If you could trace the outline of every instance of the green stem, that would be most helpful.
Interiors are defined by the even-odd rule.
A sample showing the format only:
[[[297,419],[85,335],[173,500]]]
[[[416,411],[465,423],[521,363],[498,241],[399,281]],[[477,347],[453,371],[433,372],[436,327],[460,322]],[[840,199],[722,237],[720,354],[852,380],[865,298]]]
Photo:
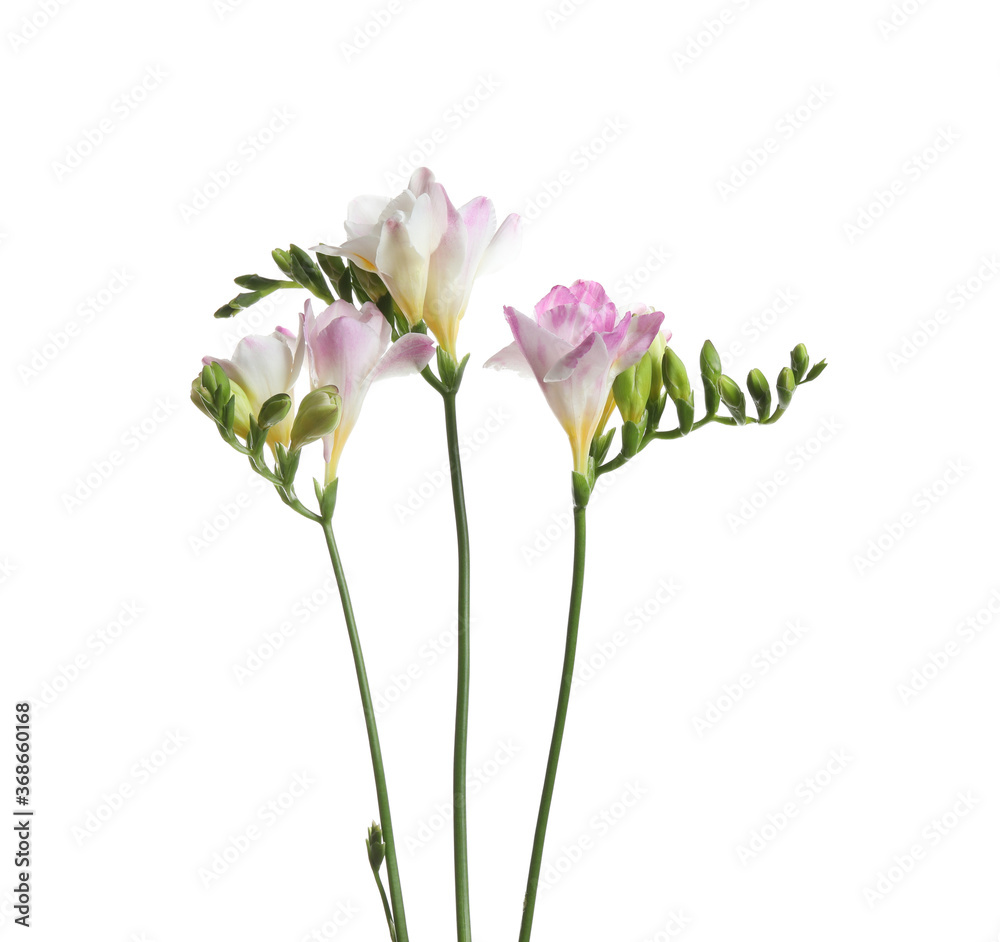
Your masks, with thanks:
[[[390,935],[390,942],[396,942],[396,938],[393,920],[389,902],[378,870],[372,869],[381,899]]]
[[[325,520],[322,524],[339,590],[353,656],[362,703],[376,787],[380,824],[386,849],[387,873],[397,942],[408,942],[403,901],[399,878],[395,844],[385,775],[372,699],[352,605],[342,564],[330,520]]]
[[[534,839],[519,937],[519,942],[529,942],[537,893],[547,826],[565,726],[568,705],[572,686],[585,571],[586,524],[585,507],[576,506],[574,510],[575,537],[572,587],[560,690]]]
[[[458,549],[458,667],[453,776],[454,852],[457,933],[458,942],[471,942],[471,922],[468,867],[467,793],[467,755],[470,667],[470,556],[468,526],[461,466],[456,407],[456,389],[443,392]]]

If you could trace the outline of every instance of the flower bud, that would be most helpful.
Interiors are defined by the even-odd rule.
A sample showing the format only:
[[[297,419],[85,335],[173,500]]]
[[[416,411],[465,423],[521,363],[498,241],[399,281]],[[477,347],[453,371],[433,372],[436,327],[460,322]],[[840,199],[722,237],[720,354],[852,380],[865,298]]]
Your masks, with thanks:
[[[217,364],[205,365],[201,375],[192,382],[191,391],[191,399],[195,406],[206,415],[216,420],[224,422],[229,401],[233,399],[232,418],[232,429],[239,437],[246,439],[250,429],[250,404],[244,391],[239,385],[230,382]],[[221,385],[217,379],[221,375],[225,382]],[[222,398],[223,391],[227,394],[224,402]],[[221,401],[221,406],[216,404]]]
[[[721,399],[738,425],[744,425],[746,421],[746,402],[744,394],[736,382],[724,374],[720,376],[718,387]]]
[[[790,356],[792,369],[797,383],[801,382],[805,378],[809,363],[809,357],[806,346],[800,342],[791,352]]]
[[[323,386],[307,394],[301,402],[292,426],[290,450],[296,452],[306,445],[321,439],[336,429],[340,419],[342,401],[336,386]]]
[[[779,400],[779,405],[782,410],[787,409],[790,404],[796,388],[796,381],[792,369],[786,367],[781,370],[777,383],[777,389]]]
[[[648,352],[633,366],[625,370],[617,376],[613,384],[613,393],[615,401],[624,421],[639,424],[645,412],[650,390],[652,366]]]
[[[718,353],[711,341],[706,340],[701,352],[700,361],[700,367],[703,377],[709,378],[715,383],[717,383],[722,374],[722,367],[720,358]]]
[[[771,392],[767,379],[759,369],[752,369],[748,375],[747,380],[748,389],[755,404],[759,420],[764,421],[770,415],[771,403]]]
[[[707,340],[702,349],[700,359],[700,366],[703,382],[706,411],[708,417],[714,416],[717,412],[720,404],[720,397],[718,387],[719,380],[721,376],[721,362],[717,350],[711,342]]]
[[[282,421],[287,415],[291,408],[291,397],[285,393],[280,393],[267,400],[261,407],[257,420],[259,427],[263,430],[269,429]]]
[[[356,265],[352,261],[351,268],[353,274],[361,288],[372,302],[377,302],[389,293],[386,286],[378,273],[368,271]]]
[[[691,391],[689,379],[685,366],[679,357],[668,345],[661,360],[663,377],[668,396],[675,402],[682,401],[689,401],[691,397]]]
[[[371,867],[374,872],[378,872],[385,857],[385,845],[383,840],[381,828],[378,823],[373,821],[368,831],[366,842],[369,860]]]
[[[666,340],[662,333],[658,333],[649,347],[648,354],[651,366],[650,385],[648,400],[650,404],[658,402],[664,386],[663,371],[663,359],[666,348]]]

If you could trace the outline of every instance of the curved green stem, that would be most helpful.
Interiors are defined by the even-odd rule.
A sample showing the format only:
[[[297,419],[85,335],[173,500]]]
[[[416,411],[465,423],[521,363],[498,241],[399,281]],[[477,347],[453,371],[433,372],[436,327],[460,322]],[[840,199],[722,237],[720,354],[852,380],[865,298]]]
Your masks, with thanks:
[[[396,851],[385,775],[372,699],[352,605],[342,564],[330,520],[324,520],[322,524],[339,590],[357,676],[362,703],[376,787],[380,824],[386,849],[386,862],[396,942],[408,942],[404,908],[399,878]]]
[[[537,893],[547,826],[562,743],[570,694],[572,688],[585,570],[586,525],[585,508],[578,506],[574,508],[575,532],[573,574],[567,633],[559,696],[534,839],[519,937],[519,942],[529,942]]]
[[[468,525],[461,466],[456,407],[456,388],[442,392],[445,409],[448,448],[458,547],[458,667],[453,776],[454,855],[457,933],[458,942],[471,942],[471,923],[468,866],[467,792],[467,755],[470,667],[470,555]]]

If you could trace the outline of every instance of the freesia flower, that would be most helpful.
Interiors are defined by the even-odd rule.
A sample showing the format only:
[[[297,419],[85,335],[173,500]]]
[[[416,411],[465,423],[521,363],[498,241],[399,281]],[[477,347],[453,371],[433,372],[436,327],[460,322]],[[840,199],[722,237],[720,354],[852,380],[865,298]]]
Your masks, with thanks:
[[[579,280],[569,287],[556,286],[536,305],[534,321],[511,307],[505,307],[505,316],[514,336],[514,342],[487,361],[486,367],[514,369],[535,377],[555,416],[569,436],[575,471],[587,475],[590,446],[600,424],[615,377],[638,362],[654,341],[664,317],[662,312],[627,313],[619,319],[617,309],[598,282]]]
[[[230,360],[204,357],[203,364],[218,363],[226,374],[232,386],[237,387],[245,394],[251,416],[257,417],[263,404],[272,396],[283,393],[293,396],[293,388],[301,369],[304,354],[303,315],[300,315],[298,335],[281,326],[269,335],[251,335],[240,339]],[[294,412],[294,403],[286,418],[269,428],[267,440],[272,447],[278,443],[288,446]]]
[[[314,317],[310,300],[305,305],[305,339],[312,387],[336,386],[341,398],[340,421],[335,430],[323,439],[328,483],[337,477],[337,465],[344,446],[359,416],[364,399],[371,384],[375,380],[421,370],[433,356],[434,344],[430,338],[420,333],[405,334],[390,346],[391,327],[374,303],[364,303],[360,310],[347,301],[338,300]]]
[[[512,259],[520,245],[520,216],[511,213],[497,229],[496,213],[490,200],[479,196],[456,210],[445,190],[428,168],[420,168],[413,173],[407,189],[391,200],[374,196],[360,196],[349,204],[345,229],[349,239],[340,246],[318,245],[314,251],[348,258],[362,269],[379,275],[412,328],[423,320],[445,351],[456,357],[458,327],[468,305],[475,278],[496,270]]]

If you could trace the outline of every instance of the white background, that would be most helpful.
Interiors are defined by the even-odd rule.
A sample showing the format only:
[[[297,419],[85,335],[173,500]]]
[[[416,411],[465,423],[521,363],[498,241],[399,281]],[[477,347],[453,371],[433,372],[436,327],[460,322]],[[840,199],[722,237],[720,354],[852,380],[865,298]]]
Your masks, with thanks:
[[[474,552],[474,646],[470,768],[482,777],[470,802],[473,923],[478,940],[515,938],[561,658],[570,569],[569,448],[534,385],[477,367],[509,338],[501,305],[527,309],[555,283],[601,279],[623,309],[640,300],[660,307],[692,372],[702,340],[712,336],[738,380],[757,365],[773,379],[798,340],[832,366],[771,429],[710,427],[684,441],[658,443],[593,499],[579,672],[550,827],[545,869],[557,877],[538,901],[534,939],[645,940],[995,940],[1000,932],[997,617],[986,611],[976,632],[959,625],[997,601],[996,280],[978,280],[998,258],[997,6],[984,0],[906,0],[891,27],[892,0],[552,4],[401,0],[346,6],[307,0],[186,0],[156,7],[116,0],[46,4],[9,0],[2,9],[4,128],[0,261],[4,294],[2,587],[3,802],[12,808],[13,703],[34,700],[34,938],[121,940],[385,938],[362,841],[376,805],[347,642],[319,530],[279,505],[186,400],[202,354],[228,355],[240,331],[292,324],[303,294],[288,295],[230,322],[212,320],[240,273],[272,274],[272,247],[339,240],[345,203],[358,192],[397,193],[413,165],[429,163],[458,204],[480,193],[532,219],[519,261],[477,285],[459,343],[473,358],[460,401]],[[412,939],[454,937],[448,798],[453,700],[455,554],[441,405],[431,389],[417,378],[376,387],[342,461],[337,524],[375,690],[392,701],[381,722]],[[262,837],[208,887],[198,873],[253,823]],[[259,815],[299,774],[312,784],[270,827]],[[0,938],[17,938],[5,892],[14,883],[9,833],[4,839]],[[291,635],[242,683],[235,670],[285,624]],[[913,697],[906,686],[936,652],[944,668]],[[141,769],[173,734],[184,742],[151,777]],[[766,826],[791,801],[795,815],[780,832]],[[763,850],[744,863],[740,852],[763,828]],[[917,844],[920,858],[907,874],[892,867]],[[789,621],[804,629],[795,646],[779,646]]]

